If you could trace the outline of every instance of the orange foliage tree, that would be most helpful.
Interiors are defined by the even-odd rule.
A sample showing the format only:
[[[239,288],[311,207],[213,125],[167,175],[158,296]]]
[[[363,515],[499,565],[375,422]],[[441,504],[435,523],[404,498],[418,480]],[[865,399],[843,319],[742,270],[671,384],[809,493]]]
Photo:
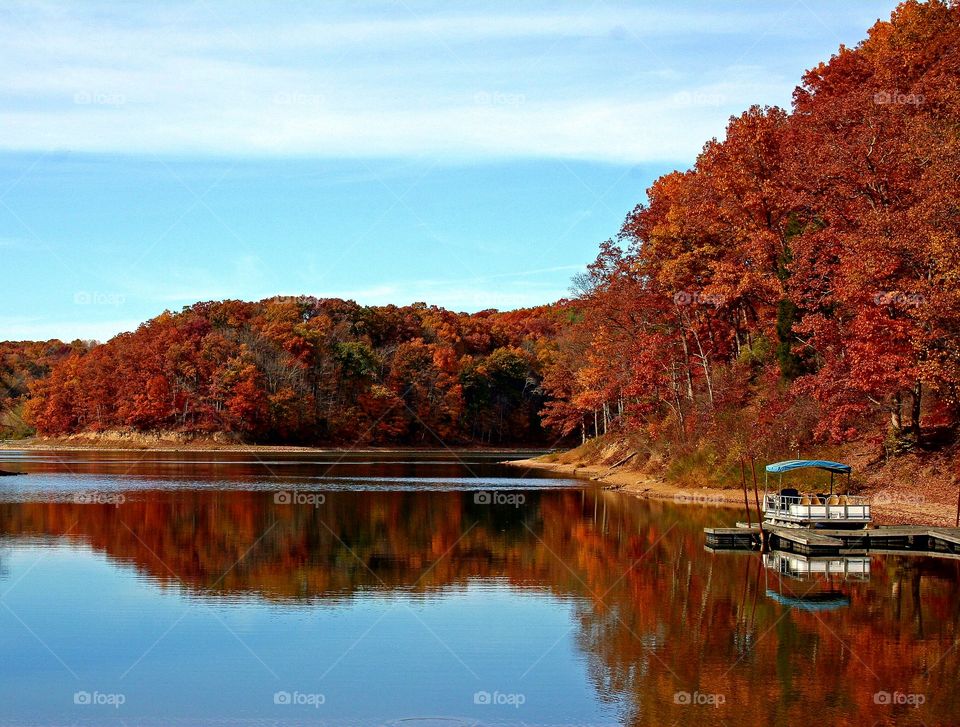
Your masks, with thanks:
[[[619,425],[669,439],[678,444],[725,440],[738,454],[786,446],[810,435],[838,442],[874,430],[884,417],[896,446],[922,444],[924,432],[956,425],[960,408],[960,175],[960,55],[960,7],[954,3],[908,1],[897,8],[888,22],[878,22],[856,48],[846,48],[804,75],[791,111],[755,107],[731,119],[724,139],[708,142],[691,170],[664,175],[648,191],[648,200],[628,215],[617,241],[602,244],[598,259],[578,281],[576,331],[564,331],[543,382],[554,398],[544,411],[547,422],[565,432],[579,426],[585,436]],[[762,404],[792,418],[773,436]]]

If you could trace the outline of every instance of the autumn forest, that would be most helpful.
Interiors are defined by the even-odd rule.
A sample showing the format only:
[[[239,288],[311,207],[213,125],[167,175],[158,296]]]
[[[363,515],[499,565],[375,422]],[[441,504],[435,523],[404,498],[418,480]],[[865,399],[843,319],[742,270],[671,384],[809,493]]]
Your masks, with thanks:
[[[225,433],[247,442],[314,444],[574,444],[611,431],[675,451],[776,451],[806,443],[863,440],[888,453],[947,444],[960,416],[960,8],[949,2],[905,2],[856,48],[844,48],[802,77],[790,109],[755,106],[730,119],[725,138],[707,141],[693,168],[661,176],[573,286],[570,299],[538,308],[508,312],[457,313],[426,305],[367,307],[348,301],[310,297],[200,303],[156,318],[105,343],[0,343],[0,367],[6,436],[61,435],[112,430]]]

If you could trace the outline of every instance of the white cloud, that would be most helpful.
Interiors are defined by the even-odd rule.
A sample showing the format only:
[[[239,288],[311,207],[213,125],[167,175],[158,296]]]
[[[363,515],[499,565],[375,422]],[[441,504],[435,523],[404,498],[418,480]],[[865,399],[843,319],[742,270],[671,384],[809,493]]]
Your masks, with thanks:
[[[795,80],[727,53],[727,62],[711,66],[707,48],[693,53],[694,39],[732,37],[750,41],[787,32],[777,12],[760,7],[748,11],[593,7],[586,13],[578,5],[516,13],[497,7],[468,15],[409,12],[389,2],[363,17],[341,4],[312,7],[306,17],[286,5],[273,17],[244,15],[229,6],[184,5],[160,10],[130,9],[122,18],[111,5],[90,10],[37,6],[7,16],[0,29],[5,55],[0,71],[0,149],[68,149],[78,151],[370,157],[433,154],[447,158],[549,157],[627,162],[691,159],[707,138],[722,132],[728,115],[755,102],[785,101]]]

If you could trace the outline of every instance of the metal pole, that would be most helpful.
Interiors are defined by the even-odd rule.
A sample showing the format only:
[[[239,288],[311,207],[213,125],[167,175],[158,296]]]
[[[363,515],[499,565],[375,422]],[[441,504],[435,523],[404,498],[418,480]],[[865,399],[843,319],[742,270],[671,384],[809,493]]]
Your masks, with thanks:
[[[745,466],[742,456],[740,459],[741,477],[745,506],[747,513],[747,518],[748,526],[752,528],[752,523],[748,498],[747,486],[745,476]],[[759,519],[759,512],[758,517]]]

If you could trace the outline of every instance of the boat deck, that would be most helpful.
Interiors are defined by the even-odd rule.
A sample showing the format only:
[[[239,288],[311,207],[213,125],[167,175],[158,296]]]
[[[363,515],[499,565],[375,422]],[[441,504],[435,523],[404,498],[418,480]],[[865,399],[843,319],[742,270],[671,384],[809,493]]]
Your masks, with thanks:
[[[870,529],[850,530],[798,528],[764,525],[769,547],[779,550],[813,556],[824,555],[859,555],[904,552],[924,553],[960,558],[960,528],[945,528],[921,526],[882,526]],[[762,540],[761,529],[757,526],[749,527],[705,528],[706,544],[711,550],[741,550],[759,547]]]

